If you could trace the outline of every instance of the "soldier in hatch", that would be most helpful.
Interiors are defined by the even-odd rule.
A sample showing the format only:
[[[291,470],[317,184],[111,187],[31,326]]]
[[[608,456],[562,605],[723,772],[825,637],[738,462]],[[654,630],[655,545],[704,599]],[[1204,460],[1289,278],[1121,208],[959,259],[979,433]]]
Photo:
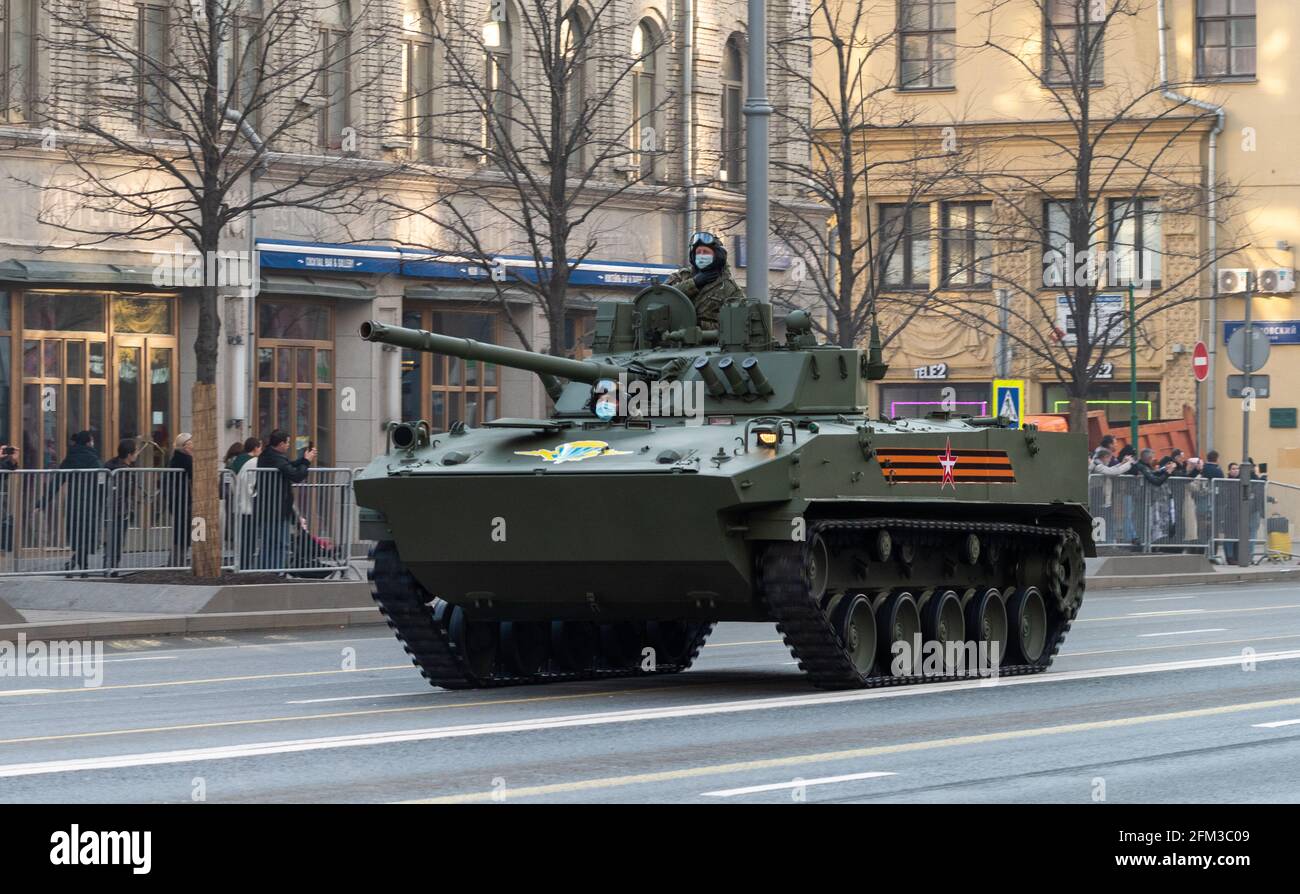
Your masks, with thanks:
[[[718,325],[718,310],[722,305],[734,300],[745,301],[747,296],[732,277],[727,265],[727,253],[719,238],[709,232],[698,232],[691,238],[689,255],[691,267],[679,270],[668,279],[666,284],[677,288],[694,302],[699,326],[704,329],[716,329]]]

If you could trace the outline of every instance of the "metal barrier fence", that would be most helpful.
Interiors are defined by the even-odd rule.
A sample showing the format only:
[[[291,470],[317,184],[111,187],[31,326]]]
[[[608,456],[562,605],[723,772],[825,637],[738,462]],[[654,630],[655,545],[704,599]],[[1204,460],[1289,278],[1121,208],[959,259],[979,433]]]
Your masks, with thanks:
[[[1092,474],[1089,479],[1089,502],[1094,521],[1094,538],[1099,546],[1126,547],[1142,552],[1168,551],[1203,554],[1235,565],[1237,559],[1239,524],[1245,511],[1254,561],[1292,561],[1298,555],[1293,537],[1300,524],[1300,487],[1262,480],[1248,482],[1248,499],[1243,499],[1242,482],[1235,479],[1170,478],[1160,485],[1149,485],[1142,476]]]
[[[117,574],[145,570],[179,570],[189,568],[191,541],[207,535],[207,526],[192,517],[192,495],[189,480],[181,469],[123,468],[111,470],[0,470],[0,576]],[[309,469],[295,482],[273,468],[258,468],[250,462],[238,476],[222,469],[219,480],[223,570],[279,572],[301,577],[329,577],[348,573],[356,518],[351,469]]]

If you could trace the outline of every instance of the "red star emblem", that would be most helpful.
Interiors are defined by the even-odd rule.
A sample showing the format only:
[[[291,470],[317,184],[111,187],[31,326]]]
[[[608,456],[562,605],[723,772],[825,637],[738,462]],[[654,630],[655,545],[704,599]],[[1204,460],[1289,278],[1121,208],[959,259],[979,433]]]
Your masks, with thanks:
[[[943,477],[941,483],[941,490],[946,485],[951,484],[955,491],[954,469],[959,457],[951,452],[951,442],[949,437],[947,442],[945,454],[937,457],[938,460],[943,470]]]

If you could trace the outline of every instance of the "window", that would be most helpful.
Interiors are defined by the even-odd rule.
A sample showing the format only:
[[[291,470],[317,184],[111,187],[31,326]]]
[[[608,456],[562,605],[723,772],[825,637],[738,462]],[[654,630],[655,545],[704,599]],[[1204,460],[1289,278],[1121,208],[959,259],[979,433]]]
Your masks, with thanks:
[[[13,445],[10,415],[12,411],[12,354],[13,340],[11,296],[8,291],[0,289],[0,445]]]
[[[955,0],[899,0],[899,85],[901,89],[920,89],[951,88],[954,84]]]
[[[659,36],[654,26],[649,19],[641,21],[634,32],[631,51],[633,61],[632,74],[632,116],[629,134],[632,162],[639,177],[654,178],[656,154],[658,147],[658,118],[657,113]]]
[[[320,137],[322,145],[328,149],[344,149],[344,132],[349,123],[350,67],[351,48],[348,30],[352,24],[347,3],[341,0],[335,7],[327,7],[327,15],[335,19],[320,31],[321,58],[320,65],[321,104],[320,121]]]
[[[1197,75],[1201,78],[1253,77],[1256,73],[1256,0],[1197,0]]]
[[[139,5],[137,9],[137,118],[141,126],[158,128],[167,126],[168,110],[167,105],[168,77],[171,73],[168,64],[168,10],[165,6]]]
[[[990,202],[945,202],[942,209],[942,238],[944,285],[960,287],[975,287],[989,284],[991,280],[991,240],[989,236],[992,207]]]
[[[408,0],[403,20],[404,38],[402,45],[402,89],[401,104],[406,138],[410,141],[410,153],[413,158],[428,159],[432,157],[433,139],[434,93],[433,23],[427,0]]]
[[[881,269],[881,283],[883,288],[914,289],[928,289],[930,285],[930,204],[911,205],[881,205],[880,210],[880,251],[885,260]]]
[[[565,116],[564,138],[568,143],[568,161],[571,169],[581,169],[586,156],[586,147],[590,134],[590,116],[586,108],[586,68],[588,52],[588,36],[586,24],[576,8],[561,20],[560,47],[564,63],[565,105]]]
[[[21,302],[21,464],[28,468],[55,468],[65,455],[70,438],[79,431],[92,431],[98,453],[108,457],[121,439],[135,438],[158,445],[150,455],[160,462],[171,448],[177,404],[175,298],[166,296],[137,296],[33,291],[24,293]],[[6,351],[0,345],[0,361]]]
[[[473,427],[499,417],[500,372],[495,364],[412,351],[403,349],[401,356],[402,373],[401,394],[403,420],[412,421],[422,419],[428,421],[433,431],[446,431],[453,422],[462,421]],[[498,314],[478,311],[407,307],[403,313],[403,326],[423,329],[494,344],[498,342]]]
[[[725,183],[733,186],[743,182],[744,134],[743,114],[744,66],[743,53],[739,37],[734,35],[727,40],[724,51],[722,70],[722,121],[721,140],[722,162],[719,178]]]
[[[1072,242],[1070,211],[1072,203],[1068,201],[1048,200],[1044,204],[1043,286],[1050,288],[1059,288],[1075,284],[1080,274],[1080,267],[1084,268],[1082,272],[1094,284],[1097,280],[1097,262],[1098,240],[1090,219],[1085,223],[1087,236],[1090,242],[1090,253],[1085,256],[1083,248]]]
[[[275,428],[283,429],[290,435],[291,455],[296,458],[311,442],[319,449],[318,466],[329,466],[333,460],[334,381],[333,342],[333,308],[327,304],[285,299],[259,300],[257,338],[257,436],[264,438]]]
[[[37,26],[40,0],[0,0],[0,120],[19,122],[32,120],[35,88]]]
[[[1135,200],[1111,200],[1109,209],[1111,254],[1111,263],[1108,272],[1111,284],[1118,287],[1132,285],[1139,288],[1159,285],[1161,281],[1161,253],[1162,233],[1160,201],[1155,199],[1140,198]]]
[[[1044,80],[1050,84],[1101,84],[1103,72],[1103,34],[1105,27],[1104,4],[1093,0],[1047,0],[1045,7],[1044,42]]]
[[[571,359],[585,359],[592,355],[591,347],[595,331],[595,313],[590,310],[577,308],[567,310],[565,317],[564,342],[565,356]]]
[[[1131,388],[1126,372],[1117,375],[1123,382],[1093,381],[1086,396],[1088,409],[1106,411],[1108,421],[1113,425],[1128,427],[1131,415]],[[1144,422],[1159,419],[1161,414],[1161,386],[1160,382],[1138,381],[1138,418]],[[1069,409],[1069,395],[1064,385],[1054,383],[1043,386],[1043,413],[1067,413]]]
[[[262,46],[260,40],[261,22],[257,15],[260,11],[260,0],[248,0],[241,8],[250,15],[238,15],[230,32],[227,63],[230,78],[227,104],[230,109],[247,116],[256,129],[260,117],[260,108],[267,98],[259,79],[262,68],[261,57]]]
[[[955,412],[975,416],[989,416],[991,411],[990,405],[991,397],[989,385],[985,382],[970,383],[945,381],[938,382],[881,384],[879,412],[894,418],[922,418],[930,413],[942,410],[947,404],[946,397],[955,401]],[[936,357],[930,362],[939,362]]]
[[[483,146],[490,150],[500,150],[509,134],[512,108],[513,70],[513,30],[508,0],[490,0],[488,19],[483,28],[483,39],[485,54],[485,86],[488,93],[482,131]]]

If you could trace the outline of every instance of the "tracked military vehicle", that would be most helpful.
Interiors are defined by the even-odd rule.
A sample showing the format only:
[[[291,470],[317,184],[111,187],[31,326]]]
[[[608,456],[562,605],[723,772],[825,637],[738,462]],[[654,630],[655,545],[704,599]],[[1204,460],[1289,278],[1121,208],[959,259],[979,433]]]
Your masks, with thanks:
[[[806,313],[789,314],[783,339],[774,338],[770,305],[751,301],[724,305],[715,331],[699,328],[691,301],[671,287],[655,286],[628,300],[599,306],[591,359],[567,359],[373,322],[360,327],[364,340],[534,371],[555,406],[546,418],[505,418],[437,433],[419,419],[389,425],[387,449],[354,482],[364,536],[375,541],[372,594],[414,662],[432,684],[452,689],[680,672],[691,665],[716,621],[774,621],[802,670],[821,688],[848,688],[949,679],[972,672],[962,656],[989,656],[988,674],[1040,672],[1051,663],[1082,603],[1084,554],[1093,555],[1081,436],[1008,427],[1006,419],[933,414],[925,419],[870,418],[867,411],[868,382],[885,374],[878,353],[817,343]]]

